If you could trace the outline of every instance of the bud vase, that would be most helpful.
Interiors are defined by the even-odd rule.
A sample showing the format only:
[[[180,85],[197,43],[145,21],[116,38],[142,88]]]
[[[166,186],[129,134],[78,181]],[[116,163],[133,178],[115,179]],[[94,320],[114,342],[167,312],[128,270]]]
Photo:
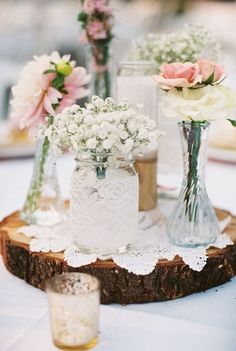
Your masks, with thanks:
[[[133,159],[130,157],[119,157],[105,154],[89,153],[82,153],[77,156],[75,169],[72,175],[71,188],[71,199],[69,215],[69,220],[72,236],[79,249],[86,253],[96,253],[107,256],[113,253],[120,253],[125,252],[129,244],[133,243],[136,237],[138,224],[138,178],[133,166]]]
[[[196,247],[201,245],[205,246],[215,241],[220,231],[215,212],[208,197],[206,190],[204,178],[204,169],[206,156],[209,122],[180,122],[178,124],[181,136],[184,165],[184,176],[179,197],[172,213],[167,222],[167,233],[171,242],[174,244],[186,247]]]
[[[107,45],[92,45],[87,47],[87,70],[91,76],[90,85],[89,83],[90,94],[98,96],[104,99],[108,97],[114,97],[114,93],[113,82],[114,84],[113,76],[113,72],[111,52],[110,45],[106,44]]]
[[[47,137],[39,137],[37,142],[33,173],[33,174],[28,192],[21,214],[21,218],[29,224],[46,225],[53,225],[62,221],[63,217],[63,203],[61,198],[58,180],[56,170],[56,161],[49,141]]]

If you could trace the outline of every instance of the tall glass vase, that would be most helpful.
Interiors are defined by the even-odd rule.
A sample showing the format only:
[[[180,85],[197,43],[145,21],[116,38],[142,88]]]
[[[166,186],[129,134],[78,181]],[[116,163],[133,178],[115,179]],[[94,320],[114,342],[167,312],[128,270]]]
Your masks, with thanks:
[[[184,176],[179,197],[172,213],[167,222],[167,233],[172,243],[178,245],[188,247],[195,247],[201,245],[207,245],[214,242],[220,231],[215,213],[207,194],[204,179],[204,170],[209,126],[209,122],[179,122],[179,127],[182,143],[184,166]]]
[[[39,137],[37,142],[33,173],[33,174],[27,195],[21,214],[21,218],[29,224],[46,225],[53,225],[62,221],[63,217],[63,207],[58,180],[56,172],[56,161],[49,141],[47,137]]]
[[[87,47],[87,68],[90,75],[91,73],[91,78],[89,87],[91,95],[96,95],[104,99],[108,97],[114,97],[114,88],[113,71],[112,62],[111,49],[109,44],[101,45],[91,45]]]

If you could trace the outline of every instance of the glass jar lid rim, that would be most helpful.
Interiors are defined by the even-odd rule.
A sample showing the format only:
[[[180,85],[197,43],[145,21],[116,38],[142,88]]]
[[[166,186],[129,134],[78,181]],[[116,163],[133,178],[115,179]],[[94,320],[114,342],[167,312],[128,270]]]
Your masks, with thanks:
[[[190,120],[192,121],[179,121],[177,124],[180,126],[187,125],[187,126],[189,125],[208,126],[210,125],[210,122],[206,120],[204,121],[196,121]]]
[[[100,289],[100,283],[98,279],[90,274],[77,272],[68,272],[60,274],[56,274],[46,282],[46,291],[48,292],[52,292],[56,294],[67,296],[73,296],[86,295],[90,294],[99,289]],[[76,294],[72,294],[65,292],[61,291],[54,285],[57,281],[61,279],[62,280],[67,278],[72,277],[73,277],[78,280],[80,276],[81,277],[88,279],[93,285],[89,290],[85,291],[84,292],[80,290],[80,293]]]

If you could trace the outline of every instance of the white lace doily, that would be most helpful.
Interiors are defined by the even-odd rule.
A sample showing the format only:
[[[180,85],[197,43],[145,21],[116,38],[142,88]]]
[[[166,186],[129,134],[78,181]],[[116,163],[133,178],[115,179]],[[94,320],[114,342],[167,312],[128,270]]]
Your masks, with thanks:
[[[128,251],[122,254],[113,254],[111,257],[117,265],[128,270],[128,271],[138,275],[145,275],[151,273],[155,267],[158,260],[162,259],[173,260],[176,255],[180,256],[187,265],[192,269],[196,271],[201,271],[207,263],[207,248],[211,246],[206,247],[188,248],[184,248],[177,246],[171,244],[166,234],[164,224],[160,227],[156,224],[148,213],[140,213],[139,224],[139,230],[135,244],[129,247]],[[68,233],[68,228],[65,223],[52,227],[42,227],[35,225],[25,226],[18,229],[18,232],[23,234],[31,238],[30,247],[31,251],[36,252],[64,252],[64,258],[70,267],[78,267],[95,262],[98,258],[103,260],[109,258],[95,254],[85,254],[81,252],[71,238],[65,237],[64,233]],[[223,248],[233,243],[227,234],[220,234],[213,246],[217,248]],[[227,219],[220,223],[222,232],[231,218],[225,218]]]

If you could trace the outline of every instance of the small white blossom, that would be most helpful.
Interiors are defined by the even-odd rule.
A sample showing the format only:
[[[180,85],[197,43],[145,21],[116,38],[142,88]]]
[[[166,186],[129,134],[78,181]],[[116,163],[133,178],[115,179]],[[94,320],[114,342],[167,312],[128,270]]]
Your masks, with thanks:
[[[127,139],[129,135],[126,131],[122,131],[120,134],[120,139],[123,140]]]
[[[107,138],[108,134],[109,133],[105,130],[100,129],[99,133],[98,131],[98,136],[100,139],[104,139]]]
[[[73,133],[75,133],[78,129],[78,128],[77,124],[73,123],[72,124],[68,126],[68,132]]]
[[[103,141],[102,145],[105,150],[110,150],[112,146],[112,141],[109,139],[107,139]]]
[[[95,149],[97,144],[97,140],[94,138],[90,138],[92,139],[88,139],[86,142],[86,147],[89,149]]]
[[[139,130],[138,135],[139,140],[140,139],[144,139],[148,138],[148,133],[147,129],[142,128],[142,129]]]

